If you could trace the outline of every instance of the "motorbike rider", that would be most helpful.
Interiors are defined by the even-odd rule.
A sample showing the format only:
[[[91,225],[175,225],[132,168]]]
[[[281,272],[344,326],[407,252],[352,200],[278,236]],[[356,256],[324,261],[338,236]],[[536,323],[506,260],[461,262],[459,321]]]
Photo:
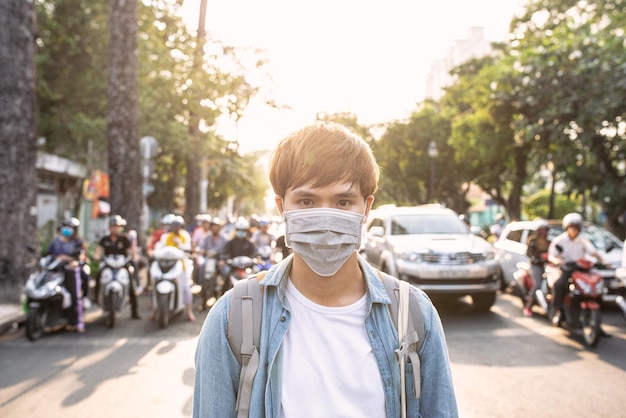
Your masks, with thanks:
[[[527,296],[527,301],[523,309],[523,315],[530,318],[533,314],[531,308],[536,302],[535,291],[541,287],[543,275],[545,268],[545,263],[547,259],[548,250],[550,243],[548,236],[549,225],[547,221],[540,219],[536,221],[536,232],[528,237],[527,242],[527,250],[526,254],[529,258],[531,263],[531,269],[534,281],[534,285],[530,290]]]
[[[214,252],[219,255],[222,251],[228,240],[221,233],[222,225],[222,221],[217,217],[213,217],[210,221],[210,233],[203,240],[198,248],[198,254],[205,255],[209,253]]]
[[[243,217],[239,217],[235,223],[234,237],[225,244],[219,256],[220,260],[218,266],[222,275],[225,279],[228,278],[230,271],[230,267],[225,261],[238,256],[247,256],[253,258],[256,256],[256,245],[249,239],[250,229],[250,224],[248,220]],[[229,281],[226,279],[227,286],[229,286]]]
[[[598,263],[603,263],[602,258],[596,249],[590,241],[580,236],[583,223],[583,219],[581,215],[577,213],[568,213],[563,219],[562,224],[564,232],[553,239],[549,246],[548,253],[549,262],[561,267],[561,276],[554,284],[554,297],[552,322],[554,326],[559,326],[562,318],[562,313],[561,311],[568,285],[568,280],[572,271],[568,267],[568,263],[574,263],[578,260],[587,256],[591,256],[595,258]]]
[[[163,221],[168,226],[167,230],[161,237],[159,241],[155,246],[155,250],[167,246],[173,246],[189,254],[192,250],[191,241],[191,237],[188,231],[183,228],[185,222],[183,217],[179,215],[169,214],[164,217]],[[194,321],[195,317],[192,310],[192,298],[189,278],[190,280],[187,264],[183,262],[183,286],[182,290],[183,294],[183,299],[189,321]],[[156,313],[153,307],[150,319],[154,320]]]
[[[272,234],[268,232],[269,226],[270,224],[268,220],[264,219],[260,219],[258,223],[258,229],[253,233],[252,238],[252,242],[256,245],[257,249],[261,247],[266,246],[273,247],[275,244],[275,238]]]
[[[212,216],[205,214],[201,215],[198,215],[198,220],[199,226],[195,228],[192,234],[192,248],[196,251],[203,241],[211,232],[211,224]]]
[[[81,267],[86,261],[86,244],[79,236],[78,229],[81,223],[77,218],[73,217],[63,221],[60,226],[59,233],[50,243],[46,254],[54,256],[66,263],[64,273],[64,286],[71,295],[71,305],[67,312],[68,322],[70,329],[76,329],[77,332],[84,333],[85,329],[82,313],[82,305],[79,309],[79,298],[82,298],[81,302],[88,306],[89,281],[90,277],[85,269]],[[81,281],[81,288],[77,289],[76,269],[80,269]]]
[[[138,255],[136,251],[136,246],[132,245],[132,242],[124,231],[126,225],[126,221],[121,215],[113,215],[109,221],[109,234],[101,238],[95,251],[94,256],[94,260],[100,262],[103,256],[116,255],[130,256],[131,258],[126,266],[131,274],[130,287],[129,294],[131,306],[131,319],[141,319],[138,313],[137,298],[135,288],[135,283],[137,280],[137,270],[132,261],[138,259]],[[96,278],[95,293],[95,301],[99,301],[99,295],[102,266]]]

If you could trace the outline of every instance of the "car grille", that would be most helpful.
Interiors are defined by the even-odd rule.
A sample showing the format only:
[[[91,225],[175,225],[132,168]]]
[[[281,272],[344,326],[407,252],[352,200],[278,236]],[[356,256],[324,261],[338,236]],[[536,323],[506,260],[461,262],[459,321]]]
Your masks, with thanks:
[[[423,259],[426,263],[446,265],[461,265],[472,264],[480,262],[485,260],[485,256],[481,254],[474,254],[466,252],[460,253],[451,253],[447,254],[443,253],[430,253],[424,254]]]

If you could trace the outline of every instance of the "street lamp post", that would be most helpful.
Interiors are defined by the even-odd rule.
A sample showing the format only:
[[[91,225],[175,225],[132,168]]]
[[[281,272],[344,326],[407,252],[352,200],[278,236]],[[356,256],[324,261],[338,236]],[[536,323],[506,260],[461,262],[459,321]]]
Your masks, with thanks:
[[[428,202],[432,202],[434,197],[435,179],[435,160],[438,155],[438,150],[435,141],[431,141],[428,148],[428,154],[430,158],[430,184],[429,191]]]

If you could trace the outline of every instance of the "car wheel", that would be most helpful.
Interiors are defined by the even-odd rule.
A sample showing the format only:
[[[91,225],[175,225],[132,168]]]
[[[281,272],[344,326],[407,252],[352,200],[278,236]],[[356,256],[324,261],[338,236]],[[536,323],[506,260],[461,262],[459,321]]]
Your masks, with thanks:
[[[494,293],[488,293],[482,294],[472,295],[472,298],[474,309],[481,312],[485,312],[489,311],[491,307],[495,303],[496,297],[495,291]]]

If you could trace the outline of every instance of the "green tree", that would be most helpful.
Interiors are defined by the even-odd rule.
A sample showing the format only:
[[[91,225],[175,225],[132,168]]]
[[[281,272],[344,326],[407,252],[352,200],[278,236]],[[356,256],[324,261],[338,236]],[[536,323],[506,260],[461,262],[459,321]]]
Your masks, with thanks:
[[[390,203],[401,205],[411,205],[428,203],[430,180],[432,173],[434,188],[432,198],[459,212],[464,212],[468,206],[465,196],[467,190],[462,186],[468,180],[466,175],[455,162],[455,149],[449,145],[450,129],[450,119],[443,115],[438,104],[427,100],[411,117],[408,122],[397,122],[390,125],[380,139],[373,144],[373,149],[381,169],[381,188],[377,202],[381,204]],[[428,151],[431,141],[435,143],[438,152],[435,158],[430,157]]]
[[[626,209],[626,173],[623,163],[625,157],[626,131],[624,119],[626,115],[626,35],[624,29],[626,22],[623,0],[587,1],[542,0],[530,4],[525,15],[513,22],[513,39],[508,50],[516,74],[518,90],[523,91],[523,100],[517,103],[516,114],[520,122],[518,132],[525,131],[528,137],[534,138],[538,148],[544,151],[544,159],[551,162],[569,186],[569,193],[592,199],[602,204],[606,211],[609,228],[623,236],[626,230],[622,216]]]

